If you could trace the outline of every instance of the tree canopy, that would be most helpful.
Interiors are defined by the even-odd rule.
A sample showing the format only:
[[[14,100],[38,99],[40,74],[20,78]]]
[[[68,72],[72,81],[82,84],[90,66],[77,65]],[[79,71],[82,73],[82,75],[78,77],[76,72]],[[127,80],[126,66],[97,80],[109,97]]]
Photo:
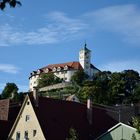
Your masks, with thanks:
[[[137,102],[140,98],[140,78],[139,73],[133,70],[125,70],[121,72],[115,72],[111,73],[110,71],[104,71],[97,73],[92,81],[88,81],[88,80],[85,81],[83,77],[79,80],[78,76],[81,74],[74,76],[74,80],[75,80],[78,85],[79,83],[80,88],[80,92],[76,93],[81,100],[81,101],[85,101],[89,96],[92,97],[93,101],[96,103],[112,105],[119,104],[125,104],[133,102]]]
[[[18,88],[16,84],[14,83],[7,83],[3,90],[1,95],[3,99],[11,98],[12,99],[16,101],[18,100]]]
[[[39,76],[41,77],[38,79],[38,86],[39,88],[47,86],[54,84],[61,83],[62,81],[63,80],[59,78],[52,73],[49,73],[45,74],[47,73],[43,73]]]
[[[72,83],[74,83],[75,85],[75,83],[79,85],[83,84],[83,83],[87,78],[88,80],[88,75],[83,72],[85,71],[81,70],[77,70],[79,71],[75,72],[71,78]]]

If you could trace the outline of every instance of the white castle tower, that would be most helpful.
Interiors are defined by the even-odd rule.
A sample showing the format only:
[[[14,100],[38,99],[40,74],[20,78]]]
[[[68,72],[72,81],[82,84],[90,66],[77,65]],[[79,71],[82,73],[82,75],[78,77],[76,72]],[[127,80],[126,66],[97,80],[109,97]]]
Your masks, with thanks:
[[[85,43],[84,47],[80,50],[79,55],[79,61],[84,70],[85,73],[90,77],[91,77],[91,52],[86,46],[88,45]]]

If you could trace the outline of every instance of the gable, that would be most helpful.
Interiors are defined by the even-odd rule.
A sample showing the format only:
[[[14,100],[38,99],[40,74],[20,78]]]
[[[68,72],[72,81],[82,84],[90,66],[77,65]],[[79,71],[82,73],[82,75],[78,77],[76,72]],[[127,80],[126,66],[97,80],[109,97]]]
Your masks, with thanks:
[[[124,139],[128,140],[126,139],[131,139],[133,135],[134,135],[138,140],[139,136],[135,128],[129,126],[122,123],[119,123],[113,127],[112,128],[108,130],[109,131],[105,133],[96,139],[97,140],[115,140]]]
[[[17,132],[18,133],[20,133],[20,139],[24,139],[25,137],[25,133],[28,133],[28,138],[34,140],[38,139],[43,140],[45,140],[44,136],[39,123],[33,108],[32,105],[32,104],[28,96],[29,95],[27,95],[25,100],[23,104],[19,114],[9,135],[9,139],[16,139]]]

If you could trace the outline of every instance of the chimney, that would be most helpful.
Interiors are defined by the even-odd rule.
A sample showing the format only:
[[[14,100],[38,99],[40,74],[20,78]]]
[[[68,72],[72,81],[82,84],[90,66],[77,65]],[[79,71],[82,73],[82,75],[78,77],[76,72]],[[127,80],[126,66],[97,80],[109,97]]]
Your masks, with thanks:
[[[33,95],[35,106],[38,106],[38,88],[37,87],[33,87]]]
[[[90,126],[92,123],[92,100],[90,96],[87,100],[87,118],[89,122]]]

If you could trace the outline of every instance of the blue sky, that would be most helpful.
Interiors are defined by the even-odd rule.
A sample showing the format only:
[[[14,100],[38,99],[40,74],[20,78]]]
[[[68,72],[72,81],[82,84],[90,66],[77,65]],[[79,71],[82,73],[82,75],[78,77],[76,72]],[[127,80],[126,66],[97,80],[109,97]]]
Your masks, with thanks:
[[[7,7],[4,12],[0,11],[0,82],[0,93],[7,82],[15,82],[21,91],[28,91],[29,75],[32,71],[50,64],[67,62],[72,61],[78,61],[78,52],[83,46],[86,40],[89,49],[92,50],[92,63],[98,68],[102,70],[119,71],[129,69],[133,69],[140,72],[140,4],[139,0],[93,0],[43,0],[39,2],[32,0],[28,1],[26,0],[22,1],[22,6],[14,9]]]

